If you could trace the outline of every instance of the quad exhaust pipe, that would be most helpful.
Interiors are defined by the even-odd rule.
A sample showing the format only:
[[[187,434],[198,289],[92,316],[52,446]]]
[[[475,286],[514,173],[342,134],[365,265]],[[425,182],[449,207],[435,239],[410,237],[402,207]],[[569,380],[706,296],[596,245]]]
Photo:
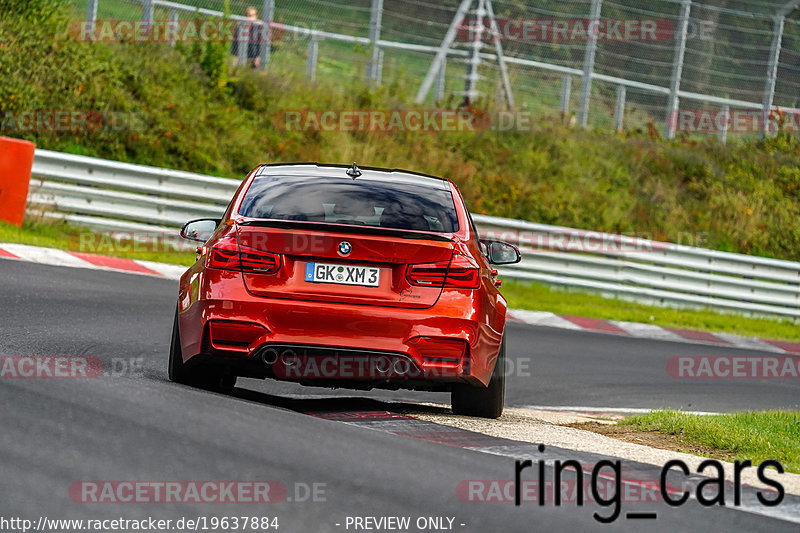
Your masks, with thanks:
[[[279,359],[287,366],[292,366],[299,363],[296,359],[296,352],[292,349],[287,347],[280,350],[270,346],[258,349],[255,353],[255,357],[259,359],[266,366],[273,366]],[[391,374],[400,377],[411,373],[412,366],[409,361],[399,357],[393,359],[383,356],[377,361],[373,361],[373,370],[382,376],[387,376]]]

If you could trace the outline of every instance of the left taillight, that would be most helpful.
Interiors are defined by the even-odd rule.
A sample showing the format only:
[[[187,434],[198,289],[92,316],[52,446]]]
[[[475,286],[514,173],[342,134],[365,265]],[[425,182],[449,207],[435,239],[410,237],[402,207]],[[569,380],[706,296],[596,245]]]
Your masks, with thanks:
[[[235,237],[225,237],[216,242],[209,251],[206,261],[206,267],[227,270],[241,270],[247,272],[270,274],[278,271],[281,264],[281,259],[279,254],[258,250],[254,248],[239,245]]]
[[[421,286],[436,286],[448,288],[478,288],[480,281],[480,270],[478,265],[471,257],[455,254],[450,262],[441,262],[409,265],[405,274],[409,284]]]

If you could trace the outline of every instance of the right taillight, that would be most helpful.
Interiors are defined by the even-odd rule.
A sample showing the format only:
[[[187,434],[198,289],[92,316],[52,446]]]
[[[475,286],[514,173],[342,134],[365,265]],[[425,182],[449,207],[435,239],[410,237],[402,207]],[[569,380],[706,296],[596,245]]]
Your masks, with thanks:
[[[209,251],[206,261],[206,267],[227,270],[241,270],[247,272],[270,274],[277,272],[281,264],[280,255],[245,246],[239,246],[235,237],[225,237],[216,242]]]
[[[430,286],[453,288],[478,288],[480,280],[480,268],[474,260],[466,256],[456,254],[449,263],[445,261],[440,262],[408,265],[406,273],[406,278],[411,285]]]

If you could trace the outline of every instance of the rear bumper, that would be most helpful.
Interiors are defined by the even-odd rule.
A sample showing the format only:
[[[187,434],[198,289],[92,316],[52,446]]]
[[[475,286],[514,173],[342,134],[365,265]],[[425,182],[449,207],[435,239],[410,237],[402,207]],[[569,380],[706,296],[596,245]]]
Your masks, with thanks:
[[[430,388],[455,382],[468,382],[475,385],[488,384],[502,339],[504,316],[491,319],[469,291],[454,291],[444,294],[435,305],[427,309],[408,309],[256,297],[247,291],[239,275],[219,271],[201,270],[187,272],[181,283],[179,326],[183,355],[186,362],[221,365],[240,375],[281,379],[316,385],[403,388]],[[282,367],[281,360],[271,365],[263,361],[264,350],[274,347],[279,358],[288,350],[290,365]],[[388,363],[396,372],[383,373]],[[244,333],[240,337],[236,333],[237,327]]]

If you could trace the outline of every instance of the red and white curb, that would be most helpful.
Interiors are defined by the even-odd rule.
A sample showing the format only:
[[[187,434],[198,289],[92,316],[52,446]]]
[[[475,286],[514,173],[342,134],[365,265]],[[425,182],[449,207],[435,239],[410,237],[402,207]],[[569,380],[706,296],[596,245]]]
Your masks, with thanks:
[[[800,343],[745,337],[723,333],[713,333],[657,326],[648,324],[605,320],[556,314],[549,312],[512,309],[508,314],[511,319],[533,325],[604,333],[639,338],[644,338],[689,343],[715,345],[786,354],[800,354]],[[129,259],[26,245],[0,243],[0,259],[15,259],[49,265],[112,271],[154,276],[167,279],[178,280],[188,267],[141,260]]]
[[[509,313],[511,319],[532,325],[595,332],[639,338],[643,338],[697,344],[713,345],[787,354],[800,354],[800,343],[739,336],[725,333],[714,333],[676,328],[665,327],[648,324],[598,319],[556,314],[548,312],[511,309]]]
[[[114,271],[144,275],[147,275],[176,280],[186,271],[187,267],[148,261],[121,258],[26,245],[0,243],[0,258],[20,260],[56,266]]]

